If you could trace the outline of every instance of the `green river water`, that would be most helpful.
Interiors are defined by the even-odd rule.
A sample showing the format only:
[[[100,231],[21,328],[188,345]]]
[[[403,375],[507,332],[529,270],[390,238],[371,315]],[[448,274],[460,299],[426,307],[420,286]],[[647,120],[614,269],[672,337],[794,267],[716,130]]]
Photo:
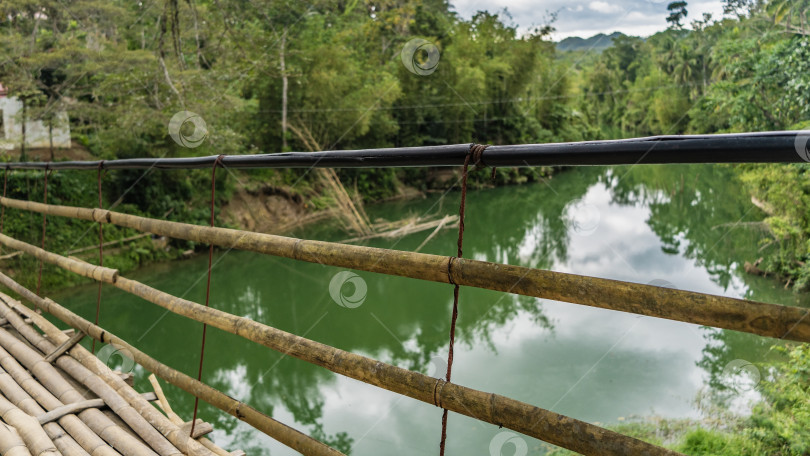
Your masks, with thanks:
[[[768,253],[760,250],[765,233],[753,223],[763,218],[727,167],[710,165],[579,168],[560,172],[547,182],[469,192],[464,257],[785,304],[810,307],[809,296],[792,293],[770,279],[744,274],[742,264]],[[612,424],[641,417],[699,418],[702,412],[694,403],[700,391],[724,391],[744,414],[745,403],[757,397],[756,373],[761,363],[776,355],[769,348],[778,341],[750,335],[564,303],[462,287],[452,381],[484,391],[498,393],[589,422]],[[357,271],[367,290],[346,283],[340,292],[349,299],[360,292],[365,298],[344,308],[330,296],[330,283],[341,269],[238,251],[217,251],[211,289],[211,306],[321,342],[406,368],[440,376],[444,374],[453,286]],[[438,455],[441,409],[340,376],[209,327],[203,379],[207,383],[285,423],[359,455]],[[110,287],[104,287],[101,325],[167,364],[196,377],[201,325]],[[448,427],[448,455],[543,454],[545,444],[451,412]],[[204,303],[207,254],[190,259],[151,266],[127,275],[169,293]],[[228,449],[243,449],[252,455],[286,455],[295,453],[232,417],[203,403],[200,416],[214,425],[213,440]],[[409,215],[456,214],[460,192],[368,207],[370,217],[393,220]],[[52,297],[90,320],[95,312],[95,284],[67,290]],[[367,241],[365,245],[412,251],[424,241],[429,231],[398,238]],[[446,229],[425,245],[423,252],[454,256],[457,232]],[[163,384],[175,411],[190,420],[194,398],[174,387]],[[298,237],[335,241],[348,237],[335,227],[321,226],[294,233]],[[136,389],[150,390],[144,370],[136,366]],[[738,374],[736,359],[750,364]],[[121,358],[113,357],[109,363],[118,366]]]

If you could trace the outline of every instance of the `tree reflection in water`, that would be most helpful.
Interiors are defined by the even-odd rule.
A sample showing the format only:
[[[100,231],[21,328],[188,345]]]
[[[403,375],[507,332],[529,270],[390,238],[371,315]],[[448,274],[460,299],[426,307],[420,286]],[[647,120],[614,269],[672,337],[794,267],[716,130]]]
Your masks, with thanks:
[[[683,288],[784,304],[808,306],[807,296],[785,291],[776,281],[744,274],[741,263],[757,258],[765,233],[755,227],[762,218],[727,166],[648,166],[586,167],[563,171],[545,183],[469,192],[464,257],[647,283],[656,279]],[[593,421],[610,420],[627,413],[648,413],[652,408],[678,416],[696,392],[691,369],[704,372],[708,386],[722,392],[724,367],[735,358],[758,363],[772,356],[769,347],[778,341],[729,331],[692,328],[684,324],[653,319],[636,320],[636,316],[478,289],[462,288],[457,333],[456,381]],[[330,280],[341,269],[248,253],[219,251],[212,280],[211,305],[320,342],[421,372],[443,377],[453,286],[357,271],[369,290],[358,308],[339,307],[329,295]],[[421,406],[391,393],[381,392],[240,338],[212,328],[207,345],[204,381],[290,425],[355,454],[372,454],[385,439],[432,449],[439,416],[432,406]],[[101,324],[165,363],[192,375],[196,372],[200,325],[118,291],[105,288]],[[153,266],[127,275],[164,291],[202,302],[207,258],[199,258]],[[227,415],[204,405],[200,413],[218,429],[215,437],[256,454],[267,454],[271,441]],[[456,214],[459,192],[445,196],[369,207],[370,216],[393,220],[408,214]],[[456,416],[450,422],[450,451],[486,453],[491,431]],[[94,314],[95,288],[88,285],[55,297],[86,317]],[[457,233],[446,229],[424,247],[426,253],[455,255]],[[401,239],[368,241],[365,245],[413,251],[429,233],[418,233]],[[183,417],[190,415],[194,399],[170,386],[166,388],[174,407]],[[326,225],[294,234],[301,237],[338,241],[345,235]],[[584,204],[597,209],[596,218],[577,220]],[[149,390],[143,371],[138,371],[137,386]],[[371,429],[357,423],[368,415]]]

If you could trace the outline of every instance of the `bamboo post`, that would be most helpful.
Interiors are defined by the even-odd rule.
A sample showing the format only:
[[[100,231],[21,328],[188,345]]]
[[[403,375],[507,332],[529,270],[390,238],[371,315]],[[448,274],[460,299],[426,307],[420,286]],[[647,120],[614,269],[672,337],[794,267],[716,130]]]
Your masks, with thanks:
[[[0,282],[12,289],[36,306],[50,313],[69,325],[79,329],[99,341],[114,344],[128,351],[139,364],[169,382],[192,394],[197,395],[203,400],[249,424],[297,451],[307,455],[338,456],[343,454],[318,441],[278,422],[247,405],[238,401],[195,379],[160,363],[119,338],[73,313],[49,299],[41,299],[0,272]],[[20,305],[13,308],[29,317],[48,337],[59,338],[60,331],[43,317]],[[9,315],[13,313],[8,310],[9,305],[14,305],[13,301],[0,304],[0,315]],[[74,348],[71,354],[76,356],[76,352],[83,350],[89,356],[83,356],[79,353],[82,363],[86,359],[96,359],[80,346]]]
[[[757,334],[763,336],[810,343],[810,309],[731,298],[681,290],[495,263],[427,254],[291,238],[281,236],[202,226],[152,219],[103,210],[51,205],[0,197],[0,204],[13,208],[92,221],[103,221],[159,235],[327,265],[444,283],[450,283],[578,304]],[[39,257],[86,276],[113,283],[118,272],[113,270],[101,271],[75,267],[75,263],[66,263],[63,257],[45,252],[39,252],[31,245],[0,235],[0,243]]]
[[[5,375],[0,375],[0,383],[3,393],[19,407],[37,414],[42,410],[37,402],[47,409],[54,409],[64,405],[39,383],[10,355],[4,349],[0,348],[0,364],[4,370]],[[85,415],[68,415],[60,418],[59,423],[81,447],[85,454],[91,454],[95,456],[118,456],[119,454],[102,439],[89,425],[93,425],[96,430],[100,432],[105,428],[98,425],[98,418]],[[44,426],[48,433],[50,428],[61,434],[61,429],[53,429],[54,422]],[[64,455],[75,454],[66,445],[61,451]],[[51,435],[57,445],[63,440]]]
[[[141,297],[173,312],[210,325],[261,344],[280,352],[328,369],[336,373],[486,422],[507,428],[586,455],[624,455],[629,454],[674,455],[678,453],[578,420],[499,395],[486,393],[407,370],[310,340],[237,316],[166,294],[138,282],[118,277],[115,286]],[[42,300],[0,272],[0,282],[14,290],[36,305],[58,317],[64,316],[68,324],[103,342],[113,341],[131,351],[134,356],[140,357],[138,350],[49,300]],[[184,383],[180,376],[164,376],[160,370],[155,373],[172,383]],[[245,414],[248,410],[236,409],[234,413]],[[6,316],[13,325],[13,319]]]

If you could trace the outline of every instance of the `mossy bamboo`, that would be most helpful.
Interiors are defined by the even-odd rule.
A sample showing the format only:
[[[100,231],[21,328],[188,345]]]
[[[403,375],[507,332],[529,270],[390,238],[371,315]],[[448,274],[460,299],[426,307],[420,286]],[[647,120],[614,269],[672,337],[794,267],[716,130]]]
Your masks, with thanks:
[[[486,393],[450,383],[332,347],[273,328],[243,317],[239,317],[166,294],[140,283],[119,276],[114,285],[174,312],[256,342],[280,352],[320,366],[342,375],[446,409],[513,430],[586,455],[621,455],[634,454],[657,455],[674,455],[678,453],[578,420],[495,394]],[[0,272],[0,283],[8,286],[42,309],[60,318],[69,315],[68,311],[52,301],[39,298]],[[138,356],[135,348],[83,320],[80,325],[74,313],[68,324],[103,342],[114,341]],[[166,378],[158,371],[158,375],[174,384],[174,379]],[[237,409],[236,414],[245,412]]]
[[[98,222],[107,222],[159,235],[327,265],[445,283],[450,283],[572,303],[745,332],[769,337],[810,342],[810,309],[744,300],[681,290],[495,263],[427,254],[291,238],[280,236],[158,220],[99,209],[90,209],[45,204],[0,197],[0,204],[13,208]],[[79,273],[75,263],[67,264],[61,256],[58,261],[78,273],[91,277],[107,274],[97,279],[111,283],[115,281],[114,270],[102,271],[89,269]],[[3,236],[1,243],[54,262],[58,259],[29,248],[20,248],[20,242]]]

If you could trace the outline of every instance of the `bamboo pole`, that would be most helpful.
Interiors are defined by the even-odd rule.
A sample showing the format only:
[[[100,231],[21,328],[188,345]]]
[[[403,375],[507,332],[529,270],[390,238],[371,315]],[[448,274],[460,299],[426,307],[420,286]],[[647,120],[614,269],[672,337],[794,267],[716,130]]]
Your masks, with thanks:
[[[32,416],[24,412],[4,397],[0,396],[0,415],[5,423],[14,426],[17,430],[20,436],[33,456],[61,456],[54,444],[46,433],[39,422]]]
[[[91,399],[81,402],[71,403],[42,414],[37,415],[36,417],[39,423],[43,425],[57,420],[66,415],[71,414],[90,408],[101,408],[107,406],[103,399],[100,398],[96,399]],[[141,395],[147,400],[157,400],[155,393],[145,393]]]
[[[153,387],[153,389],[158,401],[157,403],[171,421],[179,426],[185,424],[183,419],[173,411],[154,373],[152,373],[148,378]],[[232,456],[231,453],[217,446],[210,440],[204,437],[196,439],[218,456]]]
[[[32,456],[16,429],[13,426],[0,422],[0,453],[4,456]]]
[[[14,405],[29,415],[34,416],[40,416],[45,413],[44,409],[16,383],[10,374],[0,368],[0,390],[5,397]],[[56,446],[57,450],[64,456],[89,456],[89,453],[82,448],[57,422],[50,422],[48,423],[41,423],[44,430]]]
[[[103,363],[79,345],[70,351],[73,357],[63,356],[57,359],[56,364],[79,382],[104,399],[111,409],[145,441],[162,456],[185,454],[192,456],[215,456],[209,450],[182,432],[152,406]],[[57,347],[43,337],[6,306],[0,305],[1,312],[19,333],[40,350],[50,352]],[[70,338],[63,333],[58,331],[51,335],[56,342],[63,342]],[[34,368],[44,365],[52,367],[44,361],[35,364]],[[0,345],[4,344],[4,334],[0,329]]]
[[[173,456],[182,454],[142,416],[107,384],[75,360],[68,356],[61,356],[54,363],[91,391],[103,399],[106,404],[141,438],[154,450],[162,456]],[[3,314],[19,333],[40,350],[44,352],[52,352],[56,347],[41,336],[30,326],[24,323],[21,317],[8,311]],[[52,366],[43,358],[39,357],[29,369],[39,378],[48,377],[52,371]],[[7,332],[0,329],[0,343],[8,349],[7,344],[14,343],[8,338],[12,336]],[[60,332],[67,340],[69,338]]]
[[[348,352],[276,329],[243,317],[236,316],[164,293],[140,283],[119,276],[113,285],[178,314],[240,336],[280,352],[328,369],[336,373],[483,421],[505,427],[585,455],[625,455],[629,454],[674,455],[678,453],[578,420],[499,395],[478,391],[394,366],[369,358]],[[42,309],[56,315],[67,315],[67,309],[57,309],[58,304],[41,299],[0,272],[0,283],[8,286]],[[103,342],[114,340],[135,354],[139,352],[119,339],[109,339],[108,333],[86,322],[80,325],[67,320],[68,324]],[[172,384],[181,380],[170,379],[156,372]],[[236,409],[237,414],[246,412]]]
[[[81,402],[85,398],[69,384],[59,373],[55,368],[45,361],[41,355],[5,330],[0,329],[0,345],[18,361],[23,365],[58,399],[63,403]],[[98,409],[88,409],[79,413],[80,417],[87,417],[85,421],[96,434],[106,441],[110,443],[119,451],[128,456],[158,456],[155,452],[112,421]],[[11,312],[6,312],[6,317],[10,321],[14,317]]]
[[[182,455],[182,452],[173,445],[147,420],[109,385],[99,377],[75,360],[68,356],[62,356],[56,360],[55,364],[81,384],[103,399],[113,412],[118,416],[141,438],[154,450],[161,456],[175,456]],[[38,347],[52,345],[39,335],[32,337],[28,334],[23,334],[28,340]]]
[[[151,373],[148,378],[152,386],[158,401],[158,404],[170,420],[179,426],[185,423],[183,419],[173,411],[154,373]]]
[[[33,378],[10,354],[0,347],[0,363],[5,371],[6,375],[0,375],[0,383],[4,395],[15,402],[20,408],[30,407],[33,413],[38,413],[43,408],[51,410],[65,405]],[[95,456],[117,456],[120,454],[111,447],[88,425],[98,421],[92,417],[72,415],[68,415],[60,418],[59,423],[75,440],[87,454]],[[51,436],[57,444],[61,439]],[[71,451],[60,450],[66,455],[71,453]],[[55,423],[50,423],[44,427],[48,431],[50,425]],[[38,409],[33,407],[39,407],[38,403],[43,405]],[[104,428],[96,427],[99,431]],[[10,381],[6,377],[11,377]]]
[[[327,265],[445,283],[450,283],[596,307],[751,333],[763,336],[810,343],[810,309],[738,299],[680,290],[475,260],[301,239],[221,228],[207,227],[152,219],[103,210],[51,205],[0,197],[0,204],[13,208],[92,221],[103,221],[159,235]],[[108,274],[98,279],[114,283],[116,271],[85,271],[84,276]],[[17,248],[26,244],[0,235],[0,243]],[[55,261],[52,255],[39,252],[40,257]],[[38,251],[30,248],[20,249],[31,254]]]
[[[18,293],[34,305],[50,313],[69,325],[104,343],[112,343],[128,351],[140,365],[172,384],[198,397],[245,422],[299,452],[308,455],[338,456],[343,454],[318,441],[282,424],[247,405],[234,399],[195,379],[160,363],[119,338],[73,313],[49,299],[41,299],[0,272],[0,282]],[[14,307],[26,315],[50,337],[58,338],[61,332],[43,317],[23,306]],[[7,310],[9,305],[13,305],[13,301],[0,305],[0,315],[12,314]],[[73,351],[77,351],[82,347],[75,347]]]
[[[77,332],[72,336],[65,342],[59,346],[52,352],[45,357],[45,360],[50,363],[51,363],[56,359],[78,343],[84,338],[85,334],[81,332]]]
[[[152,235],[149,233],[144,233],[120,239],[109,241],[102,244],[102,247],[106,248],[114,245],[140,239]],[[97,244],[71,250],[66,253],[68,255],[73,255],[87,251],[92,250],[97,250],[99,246]]]

